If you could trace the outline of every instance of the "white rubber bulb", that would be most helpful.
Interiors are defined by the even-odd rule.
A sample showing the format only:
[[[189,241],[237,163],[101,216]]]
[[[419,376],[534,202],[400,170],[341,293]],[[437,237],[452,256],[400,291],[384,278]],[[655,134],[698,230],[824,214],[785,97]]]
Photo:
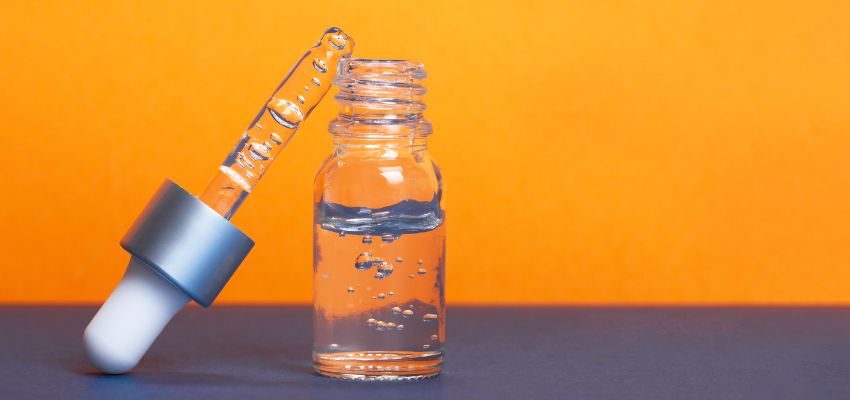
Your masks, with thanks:
[[[132,369],[139,361],[175,314],[191,300],[186,293],[156,273],[142,261],[133,256],[122,279],[84,331],[84,343],[88,359],[99,370],[108,374],[123,374]]]

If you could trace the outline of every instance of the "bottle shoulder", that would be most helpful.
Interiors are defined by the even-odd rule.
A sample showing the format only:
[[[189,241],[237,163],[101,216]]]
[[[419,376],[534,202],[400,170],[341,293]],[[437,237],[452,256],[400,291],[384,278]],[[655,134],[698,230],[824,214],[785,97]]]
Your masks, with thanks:
[[[358,153],[346,153],[336,152],[329,156],[322,164],[316,175],[314,186],[317,201],[345,204],[353,204],[366,207],[375,207],[394,203],[405,200],[431,201],[442,193],[442,172],[434,159],[425,151],[407,154],[385,154],[381,156]]]

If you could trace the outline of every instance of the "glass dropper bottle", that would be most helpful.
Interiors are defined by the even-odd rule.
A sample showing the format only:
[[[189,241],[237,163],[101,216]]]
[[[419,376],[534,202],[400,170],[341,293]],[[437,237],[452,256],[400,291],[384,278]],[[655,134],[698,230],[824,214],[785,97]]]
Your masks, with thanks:
[[[121,244],[132,256],[122,279],[87,327],[83,336],[86,353],[92,364],[106,374],[124,374],[135,366],[174,315],[192,300],[205,307],[211,304],[253,246],[254,242],[229,221],[275,159],[332,85],[335,68],[341,59],[349,57],[354,45],[352,38],[337,28],[331,28],[324,33],[320,41],[303,56],[283,80],[243,134],[206,189],[197,198],[170,180],[163,183],[122,239]]]

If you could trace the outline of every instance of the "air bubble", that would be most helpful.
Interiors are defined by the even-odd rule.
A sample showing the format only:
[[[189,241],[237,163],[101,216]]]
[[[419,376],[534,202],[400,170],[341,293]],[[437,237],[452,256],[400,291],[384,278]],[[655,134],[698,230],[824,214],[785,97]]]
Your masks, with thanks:
[[[249,156],[255,160],[262,161],[268,160],[270,157],[270,148],[263,144],[254,142],[250,144],[249,149]]]
[[[430,348],[431,346],[429,344],[425,344],[421,347],[425,350],[431,349]]]
[[[423,317],[423,321],[426,322],[431,322],[437,319],[439,317],[435,314],[431,313],[427,314],[426,313]]]
[[[304,104],[305,102],[305,98],[303,96],[299,95],[296,98],[296,99],[299,103]]]
[[[393,271],[394,268],[392,264],[388,262],[384,261],[382,261],[377,267],[377,272],[383,274],[385,278],[386,277],[391,275]]]
[[[386,296],[383,292],[377,295],[377,298],[383,300]]]
[[[327,346],[331,349],[336,349],[340,346],[336,343],[332,343]]]
[[[337,34],[333,34],[329,39],[329,44],[334,48],[338,50],[343,50],[347,42],[347,40],[343,35]]]
[[[245,154],[240,152],[237,156],[237,164],[244,168],[248,167],[246,168],[254,169],[254,165],[248,158]]]
[[[311,83],[315,86],[319,87],[321,84],[320,80],[318,78],[314,77],[311,79]]]
[[[409,274],[409,278],[412,279],[415,277],[413,274]]]
[[[403,316],[407,318],[412,317],[414,313],[413,311],[408,309],[409,310],[404,310],[402,313]]]
[[[389,296],[393,296],[396,294],[392,291],[389,291],[388,294]]]
[[[400,314],[402,310],[401,309],[400,307],[396,306],[391,309],[394,314]]]
[[[367,244],[371,244],[373,240],[371,236],[369,235],[364,235],[362,239],[362,243]]]
[[[428,272],[423,268],[419,268],[417,272],[420,275],[424,275]]]
[[[355,268],[359,270],[367,270],[377,265],[381,265],[384,261],[377,257],[373,257],[371,253],[365,252],[359,255],[355,260]]]
[[[395,328],[397,325],[396,324],[392,322],[389,322],[386,324],[387,328]]]
[[[375,326],[375,325],[377,321],[373,318],[369,318],[367,321],[367,324],[370,326]]]
[[[304,115],[299,107],[291,101],[283,99],[272,98],[267,107],[270,114],[276,122],[285,127],[291,129],[295,129],[304,118]]]
[[[339,235],[340,238],[342,238],[346,236],[346,233],[344,232],[340,232]]]
[[[274,143],[278,145],[282,144],[284,142],[283,141],[280,135],[274,132],[270,134],[270,140]]]
[[[398,324],[397,326],[397,330],[401,331],[402,330],[404,329],[404,325],[402,324]]]
[[[396,262],[398,263],[402,263],[404,262],[403,258],[399,256],[400,257],[396,257]]]
[[[392,234],[383,234],[381,238],[383,242],[387,243],[391,243],[397,239],[399,238],[399,236]]]
[[[350,287],[347,288],[347,292],[349,293],[353,293],[355,292],[355,288],[350,286]]]
[[[417,260],[417,264],[419,265],[423,265],[424,262],[423,259],[422,260],[421,258]]]
[[[325,73],[329,70],[325,61],[319,58],[317,58],[313,61],[313,65],[315,69],[321,73]]]
[[[385,276],[383,273],[379,272],[377,272],[374,277],[374,278],[378,280],[382,280]]]
[[[432,337],[430,337],[432,341],[437,341],[439,339],[438,335],[434,334],[432,335],[430,336]]]
[[[254,175],[253,173],[249,171],[245,171],[245,176],[250,179],[251,179],[255,176]]]

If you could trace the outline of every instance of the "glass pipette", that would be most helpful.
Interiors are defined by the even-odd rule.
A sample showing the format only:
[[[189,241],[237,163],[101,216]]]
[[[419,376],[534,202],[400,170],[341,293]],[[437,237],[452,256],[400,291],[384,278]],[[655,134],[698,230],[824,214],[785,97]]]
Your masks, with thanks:
[[[334,74],[331,69],[336,67],[340,59],[350,55],[354,45],[353,40],[337,27],[327,30],[319,42],[304,55],[284,79],[245,131],[234,148],[221,165],[217,174],[198,198],[207,205],[225,218],[230,219],[253,189],[282,149],[286,146],[302,123],[332,86]]]

